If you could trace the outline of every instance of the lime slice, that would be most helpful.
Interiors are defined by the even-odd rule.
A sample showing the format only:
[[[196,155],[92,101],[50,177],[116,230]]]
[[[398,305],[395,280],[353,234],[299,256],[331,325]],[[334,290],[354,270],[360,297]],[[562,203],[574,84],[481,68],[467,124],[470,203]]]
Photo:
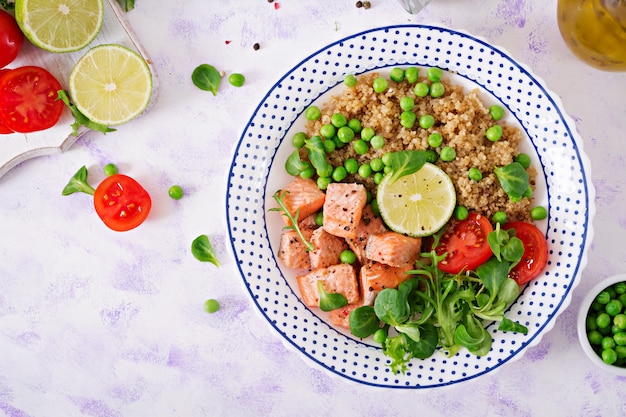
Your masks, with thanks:
[[[414,237],[421,237],[431,235],[443,227],[452,215],[456,204],[456,194],[453,183],[447,174],[434,164],[426,163],[421,169],[414,173],[400,177],[394,182],[390,181],[391,175],[386,175],[379,185],[377,192],[377,201],[381,215],[388,227],[394,231]]]
[[[103,0],[15,0],[15,18],[25,36],[35,45],[45,50],[57,53],[62,53],[76,51],[86,47],[97,35],[101,28],[104,16],[104,7]]]
[[[107,126],[116,125],[128,122],[142,113],[150,102],[152,91],[152,78],[150,70],[145,60],[137,53],[123,46],[114,44],[104,44],[90,49],[80,58],[72,70],[69,79],[69,90],[72,101],[81,112],[92,121]]]

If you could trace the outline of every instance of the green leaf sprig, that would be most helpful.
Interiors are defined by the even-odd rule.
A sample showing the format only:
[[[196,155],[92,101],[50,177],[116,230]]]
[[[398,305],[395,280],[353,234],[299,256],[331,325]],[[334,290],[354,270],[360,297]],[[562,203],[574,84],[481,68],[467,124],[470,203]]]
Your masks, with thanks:
[[[222,77],[220,73],[214,66],[207,64],[202,64],[197,67],[193,70],[191,77],[193,84],[197,87],[202,90],[211,92],[215,96],[217,95],[220,85]]]
[[[72,134],[77,137],[79,133],[78,131],[81,125],[89,129],[101,132],[104,134],[117,130],[107,126],[94,122],[82,113],[76,106],[72,104],[67,94],[64,90],[60,90],[57,92],[58,96],[57,100],[61,100],[70,110],[75,120],[72,124]]]
[[[317,280],[317,287],[319,295],[319,306],[322,311],[328,312],[348,305],[347,298],[343,294],[339,293],[331,293],[326,291],[324,287],[324,282],[321,280]]]
[[[404,151],[391,152],[384,155],[383,160],[386,166],[391,167],[391,171],[390,184],[402,177],[417,172],[427,162],[427,152],[420,150],[402,150]]]
[[[213,264],[218,267],[220,266],[218,259],[211,243],[207,235],[203,234],[194,239],[191,245],[191,251],[194,257],[198,260],[202,262],[209,262]]]
[[[285,205],[284,201],[284,197],[288,191],[280,190],[273,194],[273,197],[279,206],[278,208],[272,208],[268,211],[279,211],[283,213],[289,220],[291,224],[283,227],[283,230],[294,230],[297,234],[300,239],[305,246],[307,251],[312,251],[316,249],[313,244],[305,238],[298,224],[300,211],[298,209],[294,215],[291,214]]]
[[[529,189],[529,174],[519,162],[514,162],[502,167],[494,167],[494,172],[502,187],[509,197],[510,200],[514,202],[520,201],[525,195]]]

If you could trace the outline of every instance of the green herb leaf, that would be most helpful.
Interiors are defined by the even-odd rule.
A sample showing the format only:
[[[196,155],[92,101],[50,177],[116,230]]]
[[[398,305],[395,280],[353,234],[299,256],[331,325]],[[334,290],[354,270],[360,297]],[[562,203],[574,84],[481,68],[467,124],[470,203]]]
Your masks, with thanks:
[[[404,324],[410,318],[410,309],[405,294],[393,288],[386,288],[379,292],[375,299],[374,306],[375,311],[380,320],[394,327]]]
[[[386,165],[391,167],[391,176],[390,181],[392,183],[404,176],[417,172],[427,162],[427,154],[425,151],[417,150],[405,150],[403,151],[391,152],[385,155],[386,161]]]
[[[287,159],[285,163],[285,168],[287,173],[293,176],[297,176],[310,167],[309,163],[301,160],[300,155],[297,149],[292,152],[292,153]]]
[[[503,167],[494,167],[494,172],[499,181],[501,186],[509,197],[511,201],[519,201],[523,197],[529,186],[529,176],[527,172],[519,162],[514,162]]]
[[[70,100],[67,94],[64,90],[60,90],[56,93],[58,94],[57,100],[61,100],[70,110],[73,116],[74,116],[75,122],[71,125],[72,129],[72,133],[75,137],[79,134],[78,130],[81,125],[89,129],[101,132],[105,134],[109,132],[113,132],[117,130],[109,127],[92,121],[81,112],[75,105],[71,104]]]
[[[197,87],[202,90],[209,91],[215,96],[217,95],[221,81],[221,76],[218,70],[214,67],[208,64],[202,64],[195,68],[191,76],[193,84]]]
[[[294,215],[291,214],[285,205],[284,200],[284,195],[288,192],[279,190],[272,196],[279,206],[278,208],[272,208],[268,211],[279,211],[283,213],[289,220],[292,225],[283,227],[283,230],[288,230],[290,229],[295,231],[300,239],[306,247],[306,251],[311,251],[315,250],[314,245],[305,238],[301,230],[298,225],[300,210],[299,212],[299,208]]]
[[[135,8],[134,0],[118,0],[118,1],[124,8],[124,9],[126,12],[130,11]]]
[[[15,2],[13,1],[4,0],[0,0],[0,6],[1,6],[6,10],[11,10],[15,8]]]
[[[420,326],[420,340],[417,342],[408,337],[405,338],[405,342],[412,358],[425,359],[433,355],[437,347],[439,340],[439,334],[437,328],[431,323],[426,323]]]
[[[328,162],[323,142],[320,136],[317,135],[305,140],[305,147],[307,151],[308,157],[312,165],[316,170],[319,176],[330,176],[333,170],[332,165]]]
[[[191,245],[191,251],[194,257],[198,260],[202,262],[209,262],[219,267],[220,266],[214,250],[209,239],[207,235],[201,235],[194,239]]]
[[[505,331],[510,331],[519,333],[523,334],[527,334],[529,332],[528,331],[527,327],[517,322],[511,320],[505,317],[504,317],[500,323],[498,329],[498,330]]]
[[[88,172],[86,166],[82,166],[77,172],[70,180],[67,184],[62,191],[62,195],[65,196],[70,195],[76,192],[82,192],[93,196],[96,190],[87,183]]]
[[[361,338],[365,338],[374,334],[380,327],[380,321],[376,315],[373,307],[365,305],[358,307],[350,312],[349,317],[349,324],[351,333],[355,336]]]
[[[330,293],[325,290],[323,281],[318,279],[317,286],[319,297],[319,306],[321,310],[326,312],[331,311],[345,306],[349,303],[346,298],[343,294],[339,293]]]

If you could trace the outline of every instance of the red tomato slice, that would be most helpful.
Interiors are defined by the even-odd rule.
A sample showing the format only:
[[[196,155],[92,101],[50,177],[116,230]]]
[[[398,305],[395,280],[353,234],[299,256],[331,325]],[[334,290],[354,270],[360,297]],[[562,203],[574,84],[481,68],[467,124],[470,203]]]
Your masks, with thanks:
[[[6,11],[0,10],[0,68],[4,67],[11,63],[18,55],[23,44],[24,36],[14,17]]]
[[[517,237],[522,241],[524,248],[524,254],[521,260],[508,275],[512,278],[520,285],[525,284],[540,274],[546,266],[548,258],[548,244],[543,234],[537,227],[530,223],[520,221],[516,222],[505,223],[502,227],[505,230],[514,229]]]
[[[94,194],[94,206],[97,213],[106,226],[115,231],[126,231],[134,228],[138,226],[145,220],[149,213],[151,208],[151,198],[145,189],[135,180],[123,174],[115,174],[104,179],[97,187]]]
[[[436,253],[440,255],[447,253],[446,257],[438,263],[438,268],[447,273],[455,274],[469,270],[474,270],[489,259],[493,254],[488,243],[488,235],[493,229],[489,219],[475,212],[471,212],[465,220],[452,220],[448,225],[436,249]]]
[[[0,119],[0,134],[9,134],[14,133],[13,131],[5,126]],[[9,70],[7,69],[0,69],[0,80],[4,74],[9,72]]]
[[[24,133],[42,130],[52,127],[58,122],[65,106],[61,100],[57,100],[58,92],[62,87],[56,78],[45,69],[35,66],[25,66],[10,70],[0,78],[0,120],[8,128],[14,131]]]

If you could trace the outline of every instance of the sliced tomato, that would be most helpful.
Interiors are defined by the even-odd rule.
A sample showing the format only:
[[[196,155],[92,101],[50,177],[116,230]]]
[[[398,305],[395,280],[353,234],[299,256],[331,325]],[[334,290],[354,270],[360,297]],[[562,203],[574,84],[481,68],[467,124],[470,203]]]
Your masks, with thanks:
[[[145,220],[149,213],[151,208],[151,199],[148,193],[137,181],[132,178],[122,174],[115,174],[104,179],[97,187],[94,194],[94,206],[98,215],[105,224],[111,229],[117,231],[125,231],[130,230],[138,226]]]
[[[508,276],[512,277],[520,286],[525,284],[540,274],[546,266],[548,258],[548,244],[542,232],[533,224],[521,221],[506,223],[501,227],[505,230],[514,229],[516,236],[522,241],[524,248],[524,253],[521,260],[513,269]]]
[[[9,134],[14,133],[13,131],[4,125],[0,118],[0,134]],[[9,72],[9,70],[7,69],[0,69],[0,80],[4,74]]]
[[[10,70],[0,78],[0,121],[8,128],[16,132],[27,133],[46,129],[55,125],[61,117],[65,105],[61,100],[57,100],[58,92],[62,87],[55,77],[43,68],[35,66],[25,66]]]
[[[455,274],[469,270],[473,270],[488,260],[493,254],[488,243],[488,235],[493,229],[489,219],[475,212],[470,212],[467,218],[461,221],[457,220],[452,220],[448,225],[438,245],[435,250],[438,255],[446,253],[446,257],[438,263],[438,268],[447,273]]]

